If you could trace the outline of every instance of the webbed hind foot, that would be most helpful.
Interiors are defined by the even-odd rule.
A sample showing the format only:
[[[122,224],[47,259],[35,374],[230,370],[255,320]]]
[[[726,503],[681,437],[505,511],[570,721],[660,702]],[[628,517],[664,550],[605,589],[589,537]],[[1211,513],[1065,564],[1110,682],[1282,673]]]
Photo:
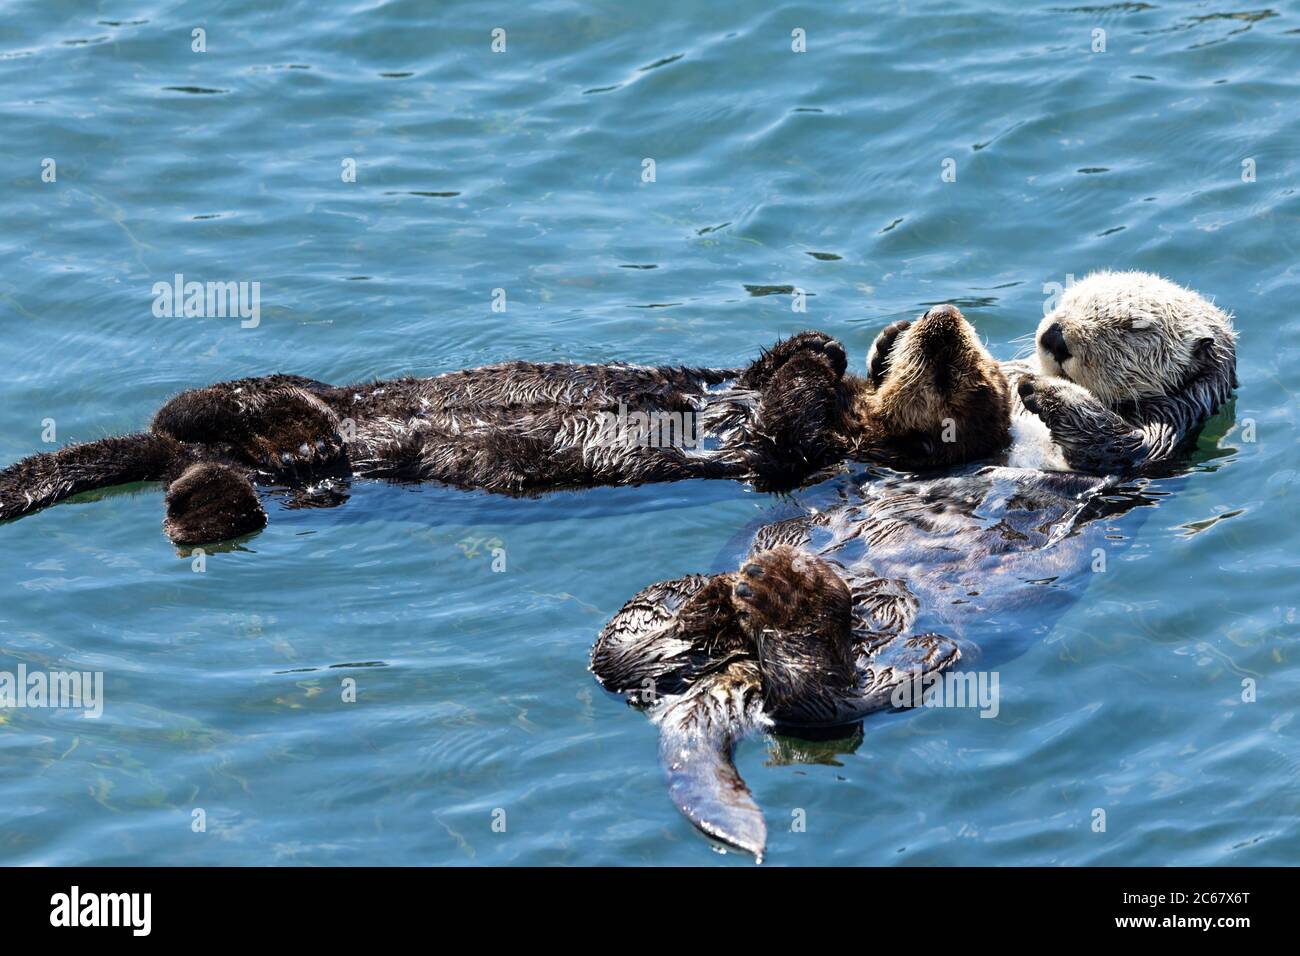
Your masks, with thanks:
[[[318,384],[295,376],[271,376],[266,378],[241,380],[183,392],[164,405],[156,415],[150,429],[183,442],[205,445],[226,453],[272,480],[295,482],[338,466],[345,459],[345,444],[337,414],[309,389]]]
[[[763,697],[772,716],[797,716],[820,700],[852,687],[857,677],[852,629],[852,595],[844,580],[832,565],[816,556],[785,546],[750,557],[734,577],[732,594],[736,614],[744,631],[753,639],[763,679]]]
[[[260,530],[266,526],[268,519],[256,492],[249,480],[229,466],[213,462],[201,462],[190,466],[168,486],[165,498],[167,512],[163,530],[172,542],[178,545],[194,545],[222,541]]]
[[[842,377],[847,369],[847,356],[843,347],[837,340],[822,332],[806,331],[781,341],[763,353],[761,357],[746,368],[739,378],[737,383],[743,387],[760,389],[765,387],[788,361],[801,354],[811,354],[824,357],[837,378]]]

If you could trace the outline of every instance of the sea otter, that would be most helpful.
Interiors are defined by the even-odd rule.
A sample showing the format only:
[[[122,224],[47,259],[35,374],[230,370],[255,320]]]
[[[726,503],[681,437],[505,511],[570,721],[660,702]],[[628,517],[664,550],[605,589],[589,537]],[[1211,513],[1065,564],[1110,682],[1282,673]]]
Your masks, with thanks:
[[[606,689],[625,693],[634,705],[647,708],[660,729],[660,755],[674,803],[691,822],[716,840],[751,852],[761,861],[767,837],[763,816],[733,764],[732,749],[743,736],[781,725],[838,726],[889,706],[896,686],[918,675],[942,672],[961,656],[954,641],[933,633],[908,635],[914,596],[889,581],[849,582],[835,566],[805,551],[779,546],[748,557],[738,573],[710,576],[694,575],[649,586],[626,604],[605,626],[592,652],[592,670]]]
[[[17,517],[86,490],[141,480],[161,480],[166,484],[166,533],[177,545],[218,541],[258,530],[268,522],[253,483],[297,488],[299,504],[328,506],[344,499],[339,486],[354,478],[430,481],[509,494],[525,494],[560,488],[704,478],[743,478],[761,489],[785,490],[845,456],[909,467],[948,465],[987,457],[1009,444],[1008,382],[957,308],[941,305],[887,338],[891,348],[871,351],[866,377],[848,374],[844,347],[824,333],[804,332],[777,344],[744,369],[510,362],[423,379],[408,378],[337,387],[291,374],[245,379],[183,392],[161,407],[146,433],[97,441],[27,458],[0,472],[0,520]],[[666,417],[697,431],[693,441],[653,440],[644,426]]]
[[[1095,272],[1064,291],[1056,308],[1041,321],[1036,334],[1036,362],[1003,364],[1017,383],[1016,433],[1010,464],[1103,474],[1136,474],[1172,457],[1197,426],[1221,405],[1236,386],[1235,337],[1230,316],[1195,292],[1149,272]],[[1045,436],[1035,417],[1049,430]]]
[[[1008,373],[1021,381],[1013,461],[1034,460],[1044,444],[1020,419],[1039,414],[1057,443],[1049,454],[1079,471],[1000,466],[967,467],[937,478],[874,473],[823,490],[808,513],[760,528],[738,573],[683,578],[652,585],[635,596],[602,630],[592,651],[592,671],[604,687],[648,708],[661,731],[661,752],[674,802],[684,815],[708,835],[761,856],[766,842],[763,818],[731,760],[732,746],[744,735],[774,725],[830,725],[896,704],[895,688],[986,653],[979,637],[1069,601],[1086,579],[1095,550],[1108,544],[1100,517],[1118,515],[1142,500],[1133,489],[1118,486],[1118,475],[1178,473],[1177,453],[1236,386],[1234,336],[1229,318],[1194,293],[1144,274],[1102,274],[1080,282],[1038,329],[1039,363],[1007,363]],[[918,619],[955,637],[910,634]],[[1072,382],[1041,375],[1045,369],[1068,373]],[[1124,355],[1109,374],[1102,356]],[[1114,470],[1114,474],[1087,474],[1082,465]]]

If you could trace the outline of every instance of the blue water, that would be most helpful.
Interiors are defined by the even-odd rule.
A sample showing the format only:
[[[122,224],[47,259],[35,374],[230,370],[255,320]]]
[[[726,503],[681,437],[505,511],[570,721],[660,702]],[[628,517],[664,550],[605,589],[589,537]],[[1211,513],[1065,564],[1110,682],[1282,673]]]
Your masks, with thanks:
[[[1115,521],[1124,556],[1001,670],[1001,714],[932,709],[866,721],[860,740],[821,745],[790,763],[790,740],[749,740],[737,761],[769,819],[771,864],[1255,864],[1295,862],[1300,848],[1300,654],[1297,650],[1297,375],[1300,281],[1300,3],[1132,3],[1084,8],[1004,2],[802,3],[297,3],[25,2],[0,11],[0,464],[40,450],[49,418],[59,443],[139,430],[168,395],[207,382],[285,370],[331,381],[438,372],[511,357],[737,365],[779,335],[814,326],[840,337],[858,367],[879,328],[937,301],[957,301],[1000,358],[1014,355],[1043,312],[1044,286],[1106,266],[1155,270],[1200,290],[1237,315],[1241,390],[1202,444],[1201,466],[1156,505]],[[290,510],[268,497],[269,528],[197,571],[161,535],[161,489],[149,485],[97,495],[0,527],[0,667],[104,672],[103,718],[49,710],[0,710],[0,862],[15,864],[729,864],[746,859],[712,851],[672,809],[660,780],[653,727],[593,684],[586,655],[600,624],[643,584],[738,561],[750,529],[793,504],[728,483],[690,483],[512,501],[436,488],[361,487],[337,510]],[[261,282],[261,320],[154,317],[152,285],[186,279]],[[806,314],[788,292],[759,295],[765,285],[806,289]],[[1093,809],[1107,810],[1106,833],[1092,832]],[[495,27],[506,29],[506,52],[490,51]]]

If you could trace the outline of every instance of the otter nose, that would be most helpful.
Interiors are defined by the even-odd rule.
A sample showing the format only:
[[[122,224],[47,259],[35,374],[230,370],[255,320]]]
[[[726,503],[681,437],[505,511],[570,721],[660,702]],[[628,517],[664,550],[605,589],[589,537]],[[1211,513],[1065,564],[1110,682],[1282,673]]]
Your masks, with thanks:
[[[1063,364],[1071,355],[1068,349],[1060,323],[1054,322],[1039,335],[1039,344],[1059,363]]]
[[[942,318],[955,319],[962,319],[963,317],[959,309],[953,305],[949,304],[940,304],[929,309],[923,318],[938,319]]]

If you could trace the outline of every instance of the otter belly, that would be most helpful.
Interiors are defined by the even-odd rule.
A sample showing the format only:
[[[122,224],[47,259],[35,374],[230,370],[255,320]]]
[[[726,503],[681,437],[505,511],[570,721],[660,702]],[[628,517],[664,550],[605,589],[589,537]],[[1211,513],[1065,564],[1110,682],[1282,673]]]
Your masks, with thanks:
[[[1008,458],[1008,467],[1045,471],[1071,471],[1060,448],[1052,439],[1049,429],[1039,417],[1019,409],[1012,417],[1011,426],[1012,444]]]
[[[1039,416],[1029,412],[1020,401],[1016,387],[1025,375],[1052,375],[1050,371],[1045,371],[1037,358],[1002,362],[1002,369],[1013,385],[1010,390],[1011,446],[1008,453],[1007,467],[1040,471],[1071,471],[1060,448],[1053,440],[1047,426]]]

